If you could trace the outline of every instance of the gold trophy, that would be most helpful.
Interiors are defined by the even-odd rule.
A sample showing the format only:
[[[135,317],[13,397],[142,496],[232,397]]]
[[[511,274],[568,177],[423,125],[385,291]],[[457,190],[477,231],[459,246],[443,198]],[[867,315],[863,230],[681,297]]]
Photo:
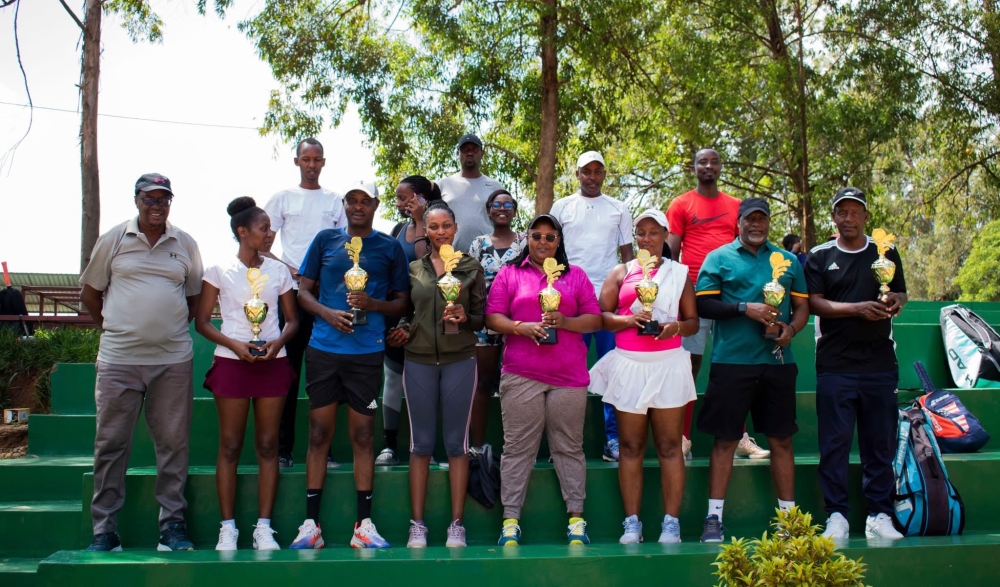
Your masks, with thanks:
[[[364,291],[368,278],[367,272],[360,267],[359,263],[362,246],[362,238],[354,236],[349,243],[345,243],[345,247],[354,266],[345,273],[345,280],[347,289],[351,292],[357,292]],[[351,325],[367,325],[367,318],[365,310],[351,307],[352,318]]]
[[[637,260],[642,270],[643,278],[635,287],[637,297],[642,304],[643,311],[652,313],[652,304],[655,300],[658,294],[658,284],[651,279],[651,272],[656,266],[658,259],[656,256],[651,255],[648,251],[640,249],[637,255]],[[650,335],[655,336],[659,334],[659,323],[655,320],[651,320],[643,326],[637,328],[638,335]]]
[[[253,337],[249,342],[254,345],[259,346],[265,345],[267,341],[260,341],[259,336],[261,331],[260,325],[266,318],[268,311],[268,304],[259,298],[259,294],[265,283],[269,280],[269,276],[263,275],[259,268],[250,268],[247,272],[247,279],[251,285],[253,296],[250,300],[244,303],[244,309],[246,317],[252,325],[252,331]],[[249,353],[253,356],[262,356],[266,355],[266,351],[257,349],[250,349]]]
[[[561,293],[552,285],[566,268],[564,264],[558,264],[556,260],[552,257],[544,259],[543,268],[546,275],[548,286],[539,292],[539,300],[543,312],[558,311],[561,300]],[[558,341],[557,328],[543,327],[547,334],[546,338],[539,340],[539,344],[556,344]]]
[[[885,257],[886,252],[888,251],[896,235],[888,233],[882,228],[878,228],[873,231],[871,238],[876,245],[879,257],[871,266],[872,271],[875,278],[880,284],[878,300],[884,303],[888,303],[889,284],[894,278],[896,267],[895,263]]]
[[[438,280],[437,285],[443,299],[447,302],[447,306],[451,307],[458,298],[460,294],[462,285],[460,280],[452,275],[452,271],[457,265],[462,255],[462,251],[455,251],[452,245],[445,244],[440,247],[439,253],[444,265],[445,274]],[[448,335],[459,334],[459,324],[448,320],[443,320],[443,334]]]
[[[776,317],[777,309],[783,301],[786,291],[784,287],[778,281],[781,276],[785,274],[792,262],[779,252],[774,252],[769,256],[769,261],[772,268],[772,281],[768,282],[763,288],[763,292],[765,304],[775,309],[772,313],[776,316],[770,325],[766,325],[764,331],[764,338],[769,339],[776,339],[780,337],[781,330]]]

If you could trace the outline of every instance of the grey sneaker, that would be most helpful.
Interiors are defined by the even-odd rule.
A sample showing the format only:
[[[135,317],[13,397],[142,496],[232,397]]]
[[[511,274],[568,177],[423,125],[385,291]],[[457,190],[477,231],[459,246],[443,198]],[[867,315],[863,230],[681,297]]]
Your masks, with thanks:
[[[681,542],[679,524],[679,520],[669,515],[665,515],[661,527],[661,534],[658,540],[659,543],[664,544],[672,544]]]
[[[407,548],[427,548],[427,538],[428,530],[426,526],[411,520],[411,524],[409,530],[409,536],[407,544]]]
[[[449,548],[453,548],[466,547],[466,530],[456,518],[449,526],[447,532],[447,538],[445,546]]]
[[[624,532],[619,541],[622,544],[636,544],[642,542],[642,524],[636,515],[631,515],[626,518],[623,523],[624,528]]]
[[[703,526],[703,532],[700,541],[704,543],[720,543],[724,541],[724,527],[718,516],[713,514],[706,517]]]
[[[399,464],[399,460],[394,450],[390,448],[384,448],[376,458],[375,463],[376,466],[394,466]]]
[[[327,466],[326,464],[327,469],[333,469],[338,468],[342,465],[340,463],[336,461],[333,457],[328,455],[327,462]]]
[[[617,462],[619,459],[619,442],[617,438],[614,438],[607,441],[604,447],[602,457],[604,461],[611,462]]]

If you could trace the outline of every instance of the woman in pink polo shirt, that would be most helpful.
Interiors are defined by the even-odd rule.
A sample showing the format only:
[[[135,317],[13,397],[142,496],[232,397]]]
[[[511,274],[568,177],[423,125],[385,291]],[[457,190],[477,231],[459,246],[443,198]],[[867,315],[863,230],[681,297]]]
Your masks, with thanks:
[[[619,481],[626,516],[621,544],[638,543],[642,537],[642,525],[638,517],[643,485],[643,461],[650,425],[661,470],[662,497],[665,511],[659,543],[680,543],[679,516],[685,479],[685,470],[681,441],[686,403],[695,401],[695,386],[691,371],[689,353],[681,347],[681,337],[697,332],[699,325],[694,291],[685,266],[671,260],[669,248],[665,246],[668,229],[664,212],[650,209],[640,214],[634,221],[636,246],[657,258],[650,278],[658,284],[658,292],[650,313],[645,311],[637,300],[636,285],[644,278],[641,266],[635,260],[616,266],[604,283],[600,299],[604,329],[616,333],[616,348],[600,360],[591,370],[591,391],[604,396],[604,402],[614,405],[618,422],[620,448]],[[638,335],[638,328],[653,320],[659,323],[659,335]]]
[[[504,447],[501,462],[501,500],[504,506],[504,521],[499,545],[514,546],[520,544],[521,532],[518,523],[530,476],[544,430],[548,429],[548,442],[570,518],[567,534],[569,544],[589,544],[582,508],[585,498],[586,465],[583,450],[583,430],[589,380],[586,349],[582,335],[601,329],[600,309],[588,277],[581,268],[569,266],[561,226],[554,217],[544,214],[534,218],[528,225],[528,247],[509,264],[503,267],[494,280],[487,300],[486,323],[490,329],[506,335],[500,389],[504,435]],[[538,292],[548,286],[542,263],[550,257],[566,267],[553,285],[562,294],[558,311],[542,313]],[[545,328],[557,328],[557,344],[539,344],[547,336]]]

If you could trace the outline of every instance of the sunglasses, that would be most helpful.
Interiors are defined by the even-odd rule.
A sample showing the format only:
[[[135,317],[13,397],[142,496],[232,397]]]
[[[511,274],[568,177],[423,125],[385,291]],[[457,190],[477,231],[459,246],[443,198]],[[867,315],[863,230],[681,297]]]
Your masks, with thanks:
[[[515,204],[512,202],[493,202],[490,207],[494,210],[498,210],[503,209],[508,210],[512,210],[515,208]]]
[[[171,207],[173,197],[171,196],[159,198],[156,198],[148,196],[137,196],[138,199],[147,206],[151,206],[159,204],[163,207]]]
[[[533,241],[538,242],[544,238],[548,243],[553,243],[557,240],[558,236],[557,234],[551,233],[544,234],[537,232],[530,234],[530,237]]]

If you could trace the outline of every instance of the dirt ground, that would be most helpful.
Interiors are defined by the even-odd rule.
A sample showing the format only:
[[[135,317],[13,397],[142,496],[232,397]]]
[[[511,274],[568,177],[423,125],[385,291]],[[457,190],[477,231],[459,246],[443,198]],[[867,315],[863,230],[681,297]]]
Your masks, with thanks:
[[[28,436],[28,425],[14,425],[0,424],[0,459],[19,458],[26,456],[27,452]]]

